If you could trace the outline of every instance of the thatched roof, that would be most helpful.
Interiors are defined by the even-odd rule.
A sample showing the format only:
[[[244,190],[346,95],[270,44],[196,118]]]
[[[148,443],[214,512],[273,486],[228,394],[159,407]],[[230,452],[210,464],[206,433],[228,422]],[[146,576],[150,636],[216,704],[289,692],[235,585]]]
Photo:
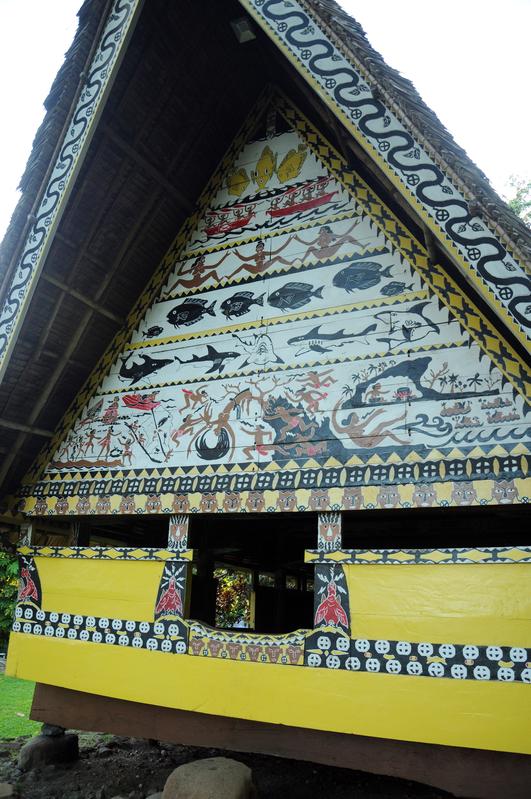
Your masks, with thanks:
[[[243,14],[238,0],[150,0],[143,8],[48,255],[0,388],[0,497],[14,490],[94,367],[194,205],[199,194],[261,91],[270,83],[280,87],[340,146],[341,131],[330,124],[330,113],[267,36],[257,28],[255,41],[239,45],[229,23]],[[481,171],[476,167],[418,95],[412,84],[387,65],[370,45],[360,25],[352,19],[332,0],[306,0],[306,4],[364,70],[383,97],[417,132],[424,146],[454,174],[508,243],[525,259],[531,252],[531,234],[494,191]],[[79,28],[45,102],[46,112],[20,183],[22,194],[0,249],[0,308],[4,300],[74,99],[110,3],[105,0],[85,0],[79,12]],[[421,240],[423,229],[413,213],[389,196],[388,204]],[[380,193],[386,189],[378,170],[354,158],[353,165]]]

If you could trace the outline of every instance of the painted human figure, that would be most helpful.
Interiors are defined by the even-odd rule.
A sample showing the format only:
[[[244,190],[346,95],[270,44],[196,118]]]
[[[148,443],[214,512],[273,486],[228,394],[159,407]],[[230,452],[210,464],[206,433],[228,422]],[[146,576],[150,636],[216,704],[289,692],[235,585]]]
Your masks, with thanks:
[[[202,285],[211,277],[218,281],[220,281],[216,270],[226,259],[231,254],[227,251],[219,260],[214,263],[206,264],[205,260],[207,256],[203,255],[198,256],[187,270],[183,270],[179,275],[176,281],[163,295],[168,296],[174,291],[179,288],[194,288]],[[192,275],[188,279],[186,275]]]
[[[381,401],[385,395],[389,393],[389,391],[382,391],[382,384],[378,382],[368,388],[365,397],[365,402],[372,404]]]
[[[204,387],[199,387],[195,390],[187,389],[182,389],[184,397],[184,405],[178,412],[183,413],[186,409],[195,410],[196,406],[204,404],[209,398],[208,394]]]
[[[334,370],[330,369],[319,373],[313,370],[308,372],[303,378],[299,378],[302,387],[306,386],[313,389],[327,388],[338,381],[331,376]]]
[[[119,399],[117,396],[111,402],[109,406],[104,413],[102,419],[102,423],[110,425],[114,423],[118,417]]]
[[[253,445],[243,448],[243,453],[248,459],[253,460],[254,453],[257,453],[262,456],[265,456],[275,448],[270,444],[265,443],[266,438],[272,439],[272,431],[266,430],[263,426],[258,425],[253,428],[249,422],[242,422],[242,428],[248,426],[253,429],[248,430],[242,429],[242,432],[252,436],[255,439]]]
[[[21,570],[20,585],[18,599],[20,601],[32,599],[38,603],[38,595],[37,588],[31,577],[28,568],[22,568]]]
[[[168,588],[164,590],[156,606],[155,614],[173,614],[182,616],[183,612],[182,598],[179,591],[176,586],[176,581],[174,576],[171,576],[169,582]]]
[[[131,465],[133,452],[132,451],[133,438],[129,437],[124,440],[120,439],[120,442],[123,446],[122,457],[124,461],[127,460]]]
[[[85,455],[90,449],[90,453],[93,454],[93,450],[94,444],[96,437],[96,433],[95,429],[91,428],[88,433],[84,443],[83,452]]]
[[[290,392],[292,401],[298,401],[306,403],[306,409],[308,413],[317,413],[319,410],[319,403],[329,395],[327,393],[308,388],[302,387],[295,392]]]
[[[113,428],[110,426],[106,433],[99,439],[98,439],[97,443],[101,445],[99,456],[105,455],[108,456],[112,442]]]
[[[279,263],[290,266],[293,262],[281,257],[280,254],[290,243],[292,238],[291,235],[286,242],[275,250],[266,253],[264,240],[257,241],[255,252],[252,256],[244,256],[236,251],[233,254],[243,263],[228,276],[230,280],[241,271],[245,271],[249,274],[253,275],[262,273],[274,264]]]
[[[345,244],[349,243],[358,246],[362,246],[360,241],[349,234],[360,224],[361,219],[355,219],[352,225],[342,234],[335,234],[329,225],[324,225],[320,227],[318,235],[312,240],[306,240],[296,235],[292,238],[307,247],[306,251],[299,259],[303,261],[312,255],[319,259],[326,259],[334,257],[340,248]]]

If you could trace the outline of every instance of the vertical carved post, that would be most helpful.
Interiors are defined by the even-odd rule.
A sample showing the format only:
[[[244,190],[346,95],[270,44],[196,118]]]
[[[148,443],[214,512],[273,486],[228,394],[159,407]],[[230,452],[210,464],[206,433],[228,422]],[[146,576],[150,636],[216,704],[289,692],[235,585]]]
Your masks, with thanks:
[[[314,631],[306,638],[305,651],[305,665],[316,667],[333,668],[345,668],[350,648],[350,616],[348,592],[344,569],[337,563],[315,565],[314,597]],[[318,514],[318,548],[322,553],[331,552],[341,549],[342,542],[341,533],[341,513],[332,512]]]
[[[31,546],[34,542],[34,537],[35,533],[34,526],[33,522],[25,522],[20,525],[19,546]]]
[[[159,587],[155,608],[155,621],[163,619],[180,619],[184,618],[189,565],[188,563],[180,560],[171,560],[165,563]],[[173,515],[169,517],[168,538],[168,549],[179,555],[187,549],[188,539],[188,515]]]
[[[189,519],[189,515],[183,514],[178,515],[173,515],[169,518],[168,541],[168,549],[181,552],[188,548]]]

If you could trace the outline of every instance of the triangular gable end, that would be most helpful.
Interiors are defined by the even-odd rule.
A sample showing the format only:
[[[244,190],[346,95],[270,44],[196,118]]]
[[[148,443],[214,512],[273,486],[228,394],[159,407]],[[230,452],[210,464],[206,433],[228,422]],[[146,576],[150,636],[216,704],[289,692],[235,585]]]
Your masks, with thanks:
[[[329,507],[386,507],[515,502],[523,498],[526,468],[525,371],[518,357],[439,266],[429,262],[424,249],[319,132],[281,96],[272,107],[268,97],[257,106],[204,193],[197,213],[190,218],[129,318],[129,328],[117,337],[61,425],[61,435],[41,456],[22,492],[21,509],[30,514],[128,513],[218,509],[230,494],[232,510],[317,510]]]

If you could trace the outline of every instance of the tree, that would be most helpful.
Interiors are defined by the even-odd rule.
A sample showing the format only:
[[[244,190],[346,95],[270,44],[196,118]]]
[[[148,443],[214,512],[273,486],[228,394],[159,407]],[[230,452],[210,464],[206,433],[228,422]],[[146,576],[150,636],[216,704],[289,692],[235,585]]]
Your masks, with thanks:
[[[511,191],[511,197],[505,198],[509,206],[522,220],[527,226],[531,227],[531,180],[513,175],[508,180]]]
[[[16,556],[10,553],[0,550],[0,650],[6,646],[13,620],[14,611],[18,592],[18,565]]]
[[[216,568],[214,575],[218,582],[218,586],[216,594],[216,627],[227,628],[238,626],[249,627],[250,621],[250,578],[249,573],[231,568]]]

